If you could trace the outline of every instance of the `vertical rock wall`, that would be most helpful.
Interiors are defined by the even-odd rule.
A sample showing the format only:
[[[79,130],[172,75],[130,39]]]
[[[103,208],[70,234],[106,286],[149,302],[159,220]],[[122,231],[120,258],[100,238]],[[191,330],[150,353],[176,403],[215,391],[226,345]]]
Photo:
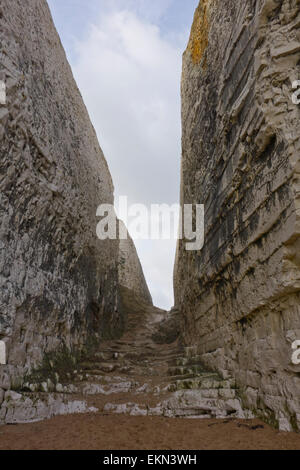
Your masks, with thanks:
[[[133,291],[137,297],[138,297],[144,302],[149,305],[153,305],[153,301],[146,282],[141,264],[133,241],[128,233],[128,238],[119,240],[119,284]],[[120,221],[123,226],[122,231],[127,231],[125,227],[124,223]]]
[[[201,0],[196,13],[188,47],[184,57],[182,87],[183,150],[181,196],[182,203],[205,203],[205,244],[201,252],[185,252],[183,241],[179,243],[174,278],[176,303],[183,313],[185,343],[196,345],[204,363],[226,375],[233,374],[236,378],[246,405],[271,422],[287,429],[300,429],[300,367],[292,364],[292,342],[300,336],[300,108],[292,102],[292,82],[300,78],[300,0]]]
[[[0,388],[9,388],[17,375],[41,360],[45,351],[53,350],[65,343],[68,348],[81,346],[102,336],[116,335],[122,331],[122,316],[119,308],[118,273],[119,241],[99,241],[96,236],[96,208],[102,203],[113,203],[113,185],[108,168],[54,26],[46,0],[0,0],[0,79],[6,83],[7,100],[5,105],[0,105],[0,340],[5,341],[7,349],[7,366],[0,366]]]

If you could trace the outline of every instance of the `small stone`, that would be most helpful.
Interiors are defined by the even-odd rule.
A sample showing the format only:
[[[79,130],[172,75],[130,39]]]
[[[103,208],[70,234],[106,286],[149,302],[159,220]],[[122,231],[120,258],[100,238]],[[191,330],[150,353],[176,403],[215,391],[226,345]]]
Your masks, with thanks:
[[[35,391],[36,393],[39,389],[39,385],[37,384],[36,384],[32,383],[34,384],[29,384],[29,390],[34,393]]]
[[[151,390],[151,386],[150,388],[149,384],[145,383],[143,386],[139,387],[136,391],[136,393],[149,393]]]
[[[18,401],[22,399],[22,395],[14,391],[10,390],[5,393],[5,400],[8,401]]]
[[[88,410],[89,412],[94,413],[95,413],[99,411],[99,409],[94,407],[89,407]]]
[[[56,389],[57,393],[62,393],[64,392],[64,388],[62,384],[58,383],[56,385]]]
[[[146,409],[142,409],[137,405],[135,405],[130,412],[130,415],[133,416],[147,416],[147,414],[148,414]]]
[[[286,417],[280,417],[278,421],[279,426],[279,430],[283,432],[291,432],[293,430],[291,425],[289,421]]]

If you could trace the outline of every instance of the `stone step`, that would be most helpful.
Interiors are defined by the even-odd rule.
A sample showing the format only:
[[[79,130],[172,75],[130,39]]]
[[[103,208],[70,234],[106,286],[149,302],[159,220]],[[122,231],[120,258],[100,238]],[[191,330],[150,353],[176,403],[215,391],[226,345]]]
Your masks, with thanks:
[[[89,362],[82,362],[80,365],[81,369],[85,371],[89,371],[89,373],[93,373],[90,371],[100,371],[105,373],[109,373],[114,372],[117,368],[117,367],[116,363],[95,362],[91,362],[87,361]]]
[[[177,366],[181,366],[196,365],[200,365],[201,363],[201,356],[195,355],[197,356],[187,357],[182,356],[177,358],[176,363]]]
[[[246,415],[242,409],[240,401],[236,398],[228,398],[220,396],[216,397],[206,397],[198,391],[182,391],[174,393],[171,397],[159,403],[153,407],[148,406],[146,403],[138,404],[134,402],[118,403],[107,403],[102,410],[106,413],[127,414],[134,416],[162,416],[172,418],[176,417],[185,418],[195,418],[202,419],[231,417],[232,418],[250,418],[252,415]]]
[[[176,392],[176,391],[189,390],[197,390],[197,392],[201,398],[218,399],[232,399],[236,398],[236,391],[233,389],[227,389],[217,388],[213,389],[211,388],[207,389],[200,385],[201,386],[194,386],[188,387],[176,386],[175,384],[171,384],[170,388],[169,386],[169,391]]]
[[[104,370],[96,369],[90,369],[86,371],[87,373],[86,372],[86,377],[95,376],[99,376],[103,377],[107,372],[102,371]]]
[[[17,393],[9,390],[5,395],[0,411],[0,424],[20,424],[40,421],[60,415],[95,412],[99,410],[89,406],[85,400],[72,399],[65,394],[45,393]]]
[[[172,376],[168,374],[166,376],[169,380],[171,379],[174,384],[176,381],[180,381],[184,380],[200,378],[201,376],[201,374],[197,374],[194,373],[190,374],[182,375]]]
[[[168,370],[168,374],[171,376],[184,376],[192,374],[198,375],[205,372],[202,365],[189,365],[191,366],[186,366],[178,367],[180,366],[170,367]]]
[[[217,398],[203,397],[203,391],[200,394],[198,390],[184,390],[175,392],[172,396],[161,403],[161,407],[165,410],[169,411],[169,416],[172,417],[189,415],[209,414],[215,417],[223,417],[227,416],[244,418],[245,414],[242,409],[240,400],[236,398],[218,396]]]
[[[204,376],[195,378],[195,377],[190,378],[186,379],[179,379],[172,383],[170,387],[170,391],[180,390],[197,389],[204,389],[219,390],[219,389],[235,391],[234,385],[235,385],[233,380],[220,380],[219,376],[215,374],[207,375],[206,377]]]

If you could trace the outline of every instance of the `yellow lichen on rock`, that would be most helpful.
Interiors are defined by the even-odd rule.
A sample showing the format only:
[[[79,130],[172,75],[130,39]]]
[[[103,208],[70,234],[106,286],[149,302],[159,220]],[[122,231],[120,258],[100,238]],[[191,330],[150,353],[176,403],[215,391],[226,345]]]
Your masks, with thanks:
[[[199,64],[208,45],[209,27],[209,19],[210,7],[212,3],[212,0],[201,0],[195,12],[191,33],[187,49],[191,54],[192,60],[194,64]]]

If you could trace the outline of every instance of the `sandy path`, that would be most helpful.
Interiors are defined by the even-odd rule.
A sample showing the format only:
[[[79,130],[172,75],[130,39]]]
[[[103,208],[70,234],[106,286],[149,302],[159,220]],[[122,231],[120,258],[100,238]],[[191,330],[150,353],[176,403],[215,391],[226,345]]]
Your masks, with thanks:
[[[0,449],[13,450],[131,450],[202,450],[218,449],[235,450],[241,449],[262,450],[300,450],[300,434],[278,432],[267,425],[257,420],[248,421],[170,419],[154,417],[104,416],[96,415],[78,415],[57,417],[48,421],[32,424],[0,427]]]

